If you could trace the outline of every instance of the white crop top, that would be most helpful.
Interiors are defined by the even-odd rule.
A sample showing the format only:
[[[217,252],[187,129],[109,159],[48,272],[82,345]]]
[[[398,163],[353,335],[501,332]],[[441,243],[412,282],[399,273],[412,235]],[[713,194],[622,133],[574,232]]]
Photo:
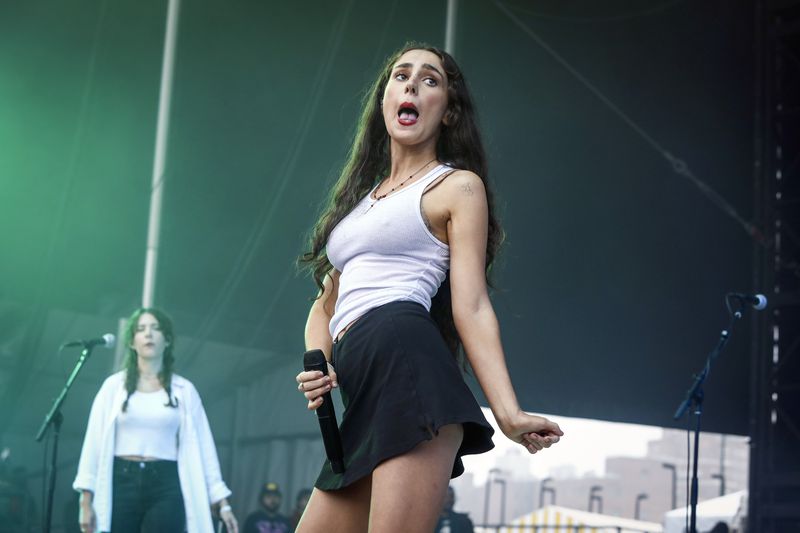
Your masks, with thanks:
[[[143,392],[137,391],[130,395],[126,412],[120,412],[116,419],[114,456],[135,456],[150,457],[165,460],[177,460],[178,431],[180,426],[180,409],[167,406],[168,397],[164,389],[154,392]]]
[[[334,268],[340,272],[338,297],[329,327],[334,340],[345,327],[371,309],[393,301],[415,301],[430,310],[431,300],[444,280],[449,267],[450,253],[448,245],[440,241],[429,231],[422,217],[420,201],[427,186],[453,168],[440,164],[414,183],[377,201],[371,197],[373,190],[355,206],[351,212],[336,225],[329,237],[326,249],[328,258]]]

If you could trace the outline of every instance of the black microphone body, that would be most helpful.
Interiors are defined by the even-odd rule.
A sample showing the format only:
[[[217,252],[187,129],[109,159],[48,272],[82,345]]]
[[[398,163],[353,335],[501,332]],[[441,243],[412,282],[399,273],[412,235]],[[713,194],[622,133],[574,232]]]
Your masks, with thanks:
[[[330,391],[323,395],[323,403],[316,411],[326,453],[334,473],[340,474],[344,472],[343,450],[334,407],[331,396]],[[304,355],[304,370],[309,371],[321,371],[324,375],[328,375],[327,360],[320,349],[306,351]]]
[[[106,333],[101,337],[92,339],[72,341],[62,344],[61,348],[80,346],[87,348],[92,348],[96,346],[111,347],[115,346],[116,336],[110,333]]]
[[[732,293],[732,296],[744,303],[749,305],[756,310],[762,310],[766,308],[768,300],[763,294],[757,294],[753,295],[740,293]]]

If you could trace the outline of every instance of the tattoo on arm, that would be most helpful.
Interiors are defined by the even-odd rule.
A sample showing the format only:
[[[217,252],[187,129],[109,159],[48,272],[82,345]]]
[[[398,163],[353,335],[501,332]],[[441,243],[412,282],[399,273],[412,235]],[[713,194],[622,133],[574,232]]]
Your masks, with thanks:
[[[469,183],[462,185],[461,188],[465,195],[471,196],[474,194]]]

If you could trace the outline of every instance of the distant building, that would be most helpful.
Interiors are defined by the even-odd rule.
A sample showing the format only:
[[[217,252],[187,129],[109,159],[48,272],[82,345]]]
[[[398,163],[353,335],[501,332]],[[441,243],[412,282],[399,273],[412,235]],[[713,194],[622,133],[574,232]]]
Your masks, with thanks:
[[[595,486],[603,487],[595,491],[594,510],[615,516],[635,518],[637,496],[647,495],[639,500],[640,520],[660,523],[665,512],[672,509],[672,471],[662,465],[676,465],[676,507],[686,505],[686,470],[687,460],[686,431],[665,429],[661,438],[648,443],[646,457],[611,457],[606,459],[604,476],[589,474],[576,478],[576,469],[570,465],[561,465],[550,472],[551,479],[547,485],[554,491],[555,502],[548,493],[543,503],[589,511],[590,490]],[[698,472],[700,501],[718,496],[724,480],[725,494],[748,488],[749,449],[747,437],[701,433]],[[531,475],[526,453],[511,453],[502,456],[497,460],[494,478],[503,480],[506,490],[505,513],[506,523],[539,507],[541,480]],[[474,476],[466,474],[452,483],[458,495],[456,509],[460,512],[468,512],[476,525],[484,523],[487,488],[485,484],[474,486]],[[489,490],[488,523],[497,525],[503,515],[501,499],[503,483],[494,482]]]

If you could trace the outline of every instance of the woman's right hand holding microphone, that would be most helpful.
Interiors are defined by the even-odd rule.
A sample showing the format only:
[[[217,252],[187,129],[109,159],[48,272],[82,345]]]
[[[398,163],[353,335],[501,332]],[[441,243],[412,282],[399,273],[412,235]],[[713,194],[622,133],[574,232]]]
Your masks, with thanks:
[[[301,372],[295,377],[298,384],[298,390],[300,390],[308,401],[307,409],[311,410],[315,410],[321,406],[323,402],[323,395],[334,388],[338,387],[337,375],[332,365],[328,362],[328,376],[324,375],[321,371],[305,371]]]

